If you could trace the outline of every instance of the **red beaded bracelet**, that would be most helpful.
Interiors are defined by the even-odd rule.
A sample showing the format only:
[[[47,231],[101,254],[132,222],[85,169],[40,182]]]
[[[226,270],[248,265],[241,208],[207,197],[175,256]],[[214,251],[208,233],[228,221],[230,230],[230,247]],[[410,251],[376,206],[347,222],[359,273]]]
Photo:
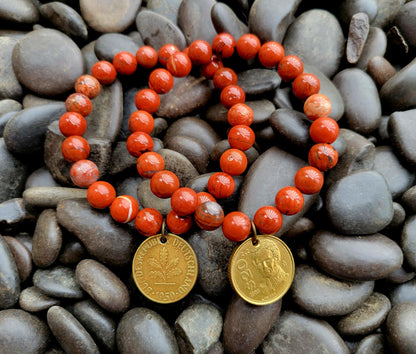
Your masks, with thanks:
[[[100,93],[100,84],[108,85],[115,81],[117,73],[127,76],[135,72],[138,65],[147,69],[154,68],[159,62],[162,67],[155,68],[150,74],[148,81],[149,88],[140,90],[135,97],[135,104],[138,110],[131,114],[128,124],[131,133],[126,142],[129,153],[137,158],[137,170],[142,177],[149,178],[151,191],[159,198],[171,198],[171,210],[166,219],[167,228],[175,234],[184,234],[191,228],[193,221],[202,229],[213,230],[221,226],[224,236],[233,241],[239,242],[245,240],[253,229],[256,238],[256,228],[261,234],[272,235],[282,227],[282,214],[293,215],[301,211],[304,203],[303,194],[319,193],[324,181],[322,172],[336,166],[339,154],[330,144],[336,140],[339,130],[337,122],[330,117],[331,103],[327,97],[319,93],[320,82],[313,74],[303,73],[303,62],[294,55],[285,56],[283,47],[278,42],[268,42],[261,45],[260,41],[254,34],[245,34],[236,41],[232,36],[226,33],[216,35],[212,45],[202,40],[195,40],[183,53],[173,44],[166,44],[157,52],[149,46],[140,47],[135,56],[127,52],[122,52],[115,55],[113,62],[99,61],[92,66],[91,75],[82,75],[75,84],[75,93],[70,95],[66,101],[67,112],[60,118],[59,125],[62,134],[66,137],[61,147],[64,158],[74,163],[70,170],[70,177],[74,184],[80,187],[88,187],[87,198],[92,207],[101,209],[109,207],[111,215],[117,222],[126,223],[135,220],[135,226],[141,234],[148,237],[161,232],[165,236],[163,218],[160,212],[152,208],[139,209],[139,204],[133,197],[125,195],[116,197],[115,188],[106,182],[98,181],[99,172],[97,166],[87,159],[89,154],[89,144],[82,136],[86,129],[86,117],[91,112],[92,106],[91,100]],[[256,211],[252,222],[243,212],[234,211],[226,215],[215,199],[230,197],[236,188],[233,177],[243,174],[247,167],[247,159],[245,153],[255,143],[255,134],[249,125],[253,122],[253,111],[245,103],[245,93],[237,83],[237,75],[232,69],[223,67],[222,59],[231,57],[236,51],[242,59],[250,60],[256,57],[265,68],[276,68],[283,81],[291,82],[294,96],[304,101],[304,113],[311,120],[310,135],[315,144],[309,151],[308,159],[310,166],[301,167],[294,177],[294,186],[287,186],[277,192],[274,206],[265,206]],[[154,127],[153,114],[158,110],[160,103],[159,95],[167,93],[172,89],[175,77],[184,77],[190,73],[193,65],[198,65],[205,76],[212,79],[216,89],[221,90],[220,99],[223,106],[228,109],[228,122],[232,126],[228,134],[230,148],[223,153],[220,159],[221,172],[214,173],[208,180],[207,192],[196,193],[191,188],[181,187],[178,178],[173,172],[165,170],[165,164],[161,155],[153,151],[153,141],[150,135]],[[138,285],[140,290],[155,302],[163,295],[154,293],[152,297]],[[132,270],[138,274],[143,270],[136,267]],[[267,303],[267,301],[257,301],[257,305]]]

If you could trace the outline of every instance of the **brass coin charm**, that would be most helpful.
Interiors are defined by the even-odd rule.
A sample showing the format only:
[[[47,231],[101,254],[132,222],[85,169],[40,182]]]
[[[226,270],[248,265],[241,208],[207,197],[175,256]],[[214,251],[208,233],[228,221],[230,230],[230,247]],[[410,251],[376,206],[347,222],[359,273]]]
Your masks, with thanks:
[[[269,235],[258,235],[254,245],[251,238],[239,245],[234,251],[229,264],[229,276],[232,286],[242,299],[250,303],[256,305],[265,305],[270,304],[280,299],[289,289],[293,280],[295,268],[294,260],[291,252],[287,245],[277,237]]]
[[[190,245],[182,238],[172,234],[164,235],[160,234],[147,238],[139,247],[134,256],[132,265],[133,277],[138,289],[149,299],[155,302],[164,304],[176,302],[185,297],[191,290],[196,282],[198,270],[197,260],[194,252]]]

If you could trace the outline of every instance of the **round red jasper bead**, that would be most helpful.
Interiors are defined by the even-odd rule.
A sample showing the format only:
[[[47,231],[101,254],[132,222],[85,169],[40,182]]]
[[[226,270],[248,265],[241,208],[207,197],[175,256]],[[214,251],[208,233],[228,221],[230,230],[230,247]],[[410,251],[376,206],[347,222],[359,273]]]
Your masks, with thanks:
[[[258,232],[262,234],[267,234],[271,235],[277,232],[281,229],[283,222],[283,218],[279,210],[272,206],[263,206],[257,210],[254,216],[253,221],[255,225]]]
[[[154,120],[153,116],[149,113],[143,110],[139,110],[132,113],[129,118],[128,125],[130,132],[134,132],[139,131],[144,132],[149,134],[153,131],[154,125]]]
[[[92,103],[90,99],[85,95],[80,93],[74,93],[70,95],[69,95],[65,102],[67,112],[75,112],[80,114],[85,117],[89,115],[91,113],[92,109]]]
[[[235,211],[231,212],[225,216],[222,226],[222,231],[225,237],[230,240],[235,242],[239,242],[245,240],[249,236],[251,229],[251,223],[249,218],[242,212]]]
[[[161,228],[163,221],[163,217],[159,211],[153,208],[145,208],[140,210],[137,215],[135,219],[135,226],[138,231],[143,235],[147,237],[152,236],[158,234]]]
[[[193,222],[192,216],[182,216],[178,215],[175,211],[171,210],[168,214],[166,218],[166,223],[169,229],[172,233],[180,235],[185,233],[191,229]]]
[[[228,149],[221,155],[220,160],[220,166],[222,171],[230,175],[235,176],[240,175],[246,170],[247,166],[247,158],[244,152],[238,149]]]
[[[144,68],[148,69],[152,68],[157,65],[158,59],[158,54],[155,49],[149,46],[142,46],[137,50],[136,55],[136,59],[139,65]]]
[[[150,178],[157,172],[164,170],[165,166],[164,160],[162,156],[155,152],[145,152],[138,158],[136,167],[137,167],[138,172],[142,177],[146,178]]]
[[[283,214],[288,215],[292,215],[296,214],[302,210],[304,203],[304,199],[302,193],[298,189],[294,187],[288,186],[280,189],[276,195],[275,200],[276,208]]]
[[[284,56],[285,52],[283,46],[279,43],[274,41],[270,41],[263,44],[259,49],[258,58],[260,62],[264,67],[269,68],[275,68]]]
[[[83,94],[92,99],[99,95],[101,87],[99,82],[94,76],[88,75],[83,75],[79,77],[75,83],[74,87],[76,92],[79,93]]]
[[[149,77],[148,83],[149,87],[159,94],[164,94],[168,92],[172,89],[174,82],[174,80],[172,75],[168,70],[161,68],[157,68],[159,69],[154,69],[151,73]]]
[[[117,72],[113,64],[107,61],[104,60],[96,62],[92,67],[91,70],[91,75],[95,77],[100,83],[104,85],[108,85],[114,82],[117,76]]]
[[[310,73],[302,73],[295,78],[292,84],[292,90],[294,95],[299,99],[304,100],[310,96],[319,92],[320,88],[320,82],[318,78],[314,75]]]
[[[231,147],[237,149],[244,151],[248,150],[255,142],[255,135],[252,129],[245,125],[236,125],[231,128],[228,134],[228,140]]]
[[[234,180],[232,176],[226,173],[222,172],[216,172],[209,178],[207,186],[208,192],[218,199],[227,198],[231,196],[235,189],[235,184]]]
[[[210,62],[212,55],[212,50],[211,45],[207,42],[203,40],[196,40],[190,44],[188,48],[188,55],[191,60],[193,64],[198,65],[207,64]]]
[[[172,55],[175,53],[180,51],[178,47],[172,44],[164,44],[159,50],[158,55],[160,64],[164,67],[166,67],[167,63],[167,62],[171,56]]]
[[[139,205],[137,201],[132,197],[128,195],[123,195],[114,199],[110,207],[110,213],[114,220],[120,223],[127,223],[135,219],[139,211]]]
[[[150,183],[150,187],[152,191],[157,197],[162,198],[170,198],[174,191],[176,191],[179,187],[179,181],[177,176],[172,171],[163,170],[155,173],[152,177]]]
[[[328,117],[330,114],[332,106],[330,101],[328,97],[322,94],[313,94],[306,99],[303,109],[306,116],[313,121],[321,117]]]
[[[245,125],[249,126],[253,122],[254,116],[253,110],[250,107],[243,103],[238,103],[234,105],[228,110],[227,117],[228,122],[231,126],[240,125]]]
[[[215,73],[213,77],[213,83],[215,88],[219,90],[223,90],[226,86],[231,85],[236,85],[237,83],[238,78],[236,73],[230,68],[219,68]]]
[[[338,160],[338,152],[329,144],[324,143],[320,143],[312,146],[309,152],[308,157],[309,164],[314,167],[315,167],[321,171],[326,171],[332,168],[337,164]]]
[[[279,63],[277,69],[279,76],[285,81],[290,81],[294,79],[303,72],[303,64],[301,60],[301,59],[296,56],[292,55],[289,55],[282,58]]]
[[[245,101],[245,94],[243,90],[240,86],[234,85],[228,85],[222,89],[220,96],[220,98],[222,105],[226,108],[230,108],[234,105],[238,103],[244,103]]]
[[[61,151],[64,158],[68,161],[73,162],[81,160],[85,160],[89,155],[90,151],[90,147],[88,141],[82,137],[73,135],[75,136],[70,136],[65,139],[62,143],[61,147]]]
[[[171,207],[173,211],[177,214],[182,217],[187,216],[193,214],[197,206],[198,199],[195,191],[190,188],[182,187],[173,192],[171,199]]]
[[[208,201],[199,205],[198,206],[195,211],[194,218],[196,223],[200,228],[204,230],[211,231],[216,229],[222,225],[224,218],[224,213],[222,207],[217,203],[212,201]]]
[[[158,109],[160,105],[160,98],[159,96],[154,90],[150,89],[142,89],[136,94],[135,99],[135,104],[138,110],[142,110],[146,111],[151,114],[156,112]]]
[[[296,173],[294,178],[295,186],[304,194],[314,194],[319,192],[322,187],[324,182],[324,178],[321,172],[317,168],[310,166],[306,166],[299,169]]]
[[[153,149],[153,144],[154,146],[153,140],[149,134],[142,132],[138,131],[133,133],[128,137],[126,145],[129,152],[132,156],[139,157],[142,153],[146,152],[154,150]]]
[[[171,55],[167,62],[167,68],[172,75],[176,77],[184,77],[188,75],[191,71],[192,67],[192,63],[188,55],[182,52],[175,52],[175,53]]]
[[[205,192],[198,192],[197,195],[197,206],[206,202],[211,201],[216,202],[216,198],[209,193]]]
[[[220,58],[229,58],[233,55],[235,48],[236,43],[234,38],[231,34],[227,33],[221,33],[214,37],[212,44],[212,49],[215,54]]]
[[[136,58],[133,54],[123,51],[125,52],[120,52],[115,55],[113,59],[113,64],[117,72],[123,75],[129,75],[133,74],[136,70],[137,66],[137,62]]]
[[[313,122],[310,128],[310,135],[312,139],[315,143],[333,143],[337,139],[339,132],[339,127],[337,122],[333,119],[329,117],[320,117]]]
[[[72,165],[70,171],[70,177],[73,183],[78,186],[84,188],[89,187],[93,183],[97,181],[99,177],[99,172],[98,168],[95,163],[89,160],[79,160]]]
[[[87,199],[91,206],[98,209],[103,209],[109,207],[116,197],[116,192],[114,188],[110,183],[103,181],[93,182],[88,188],[87,193]]]
[[[207,78],[212,78],[218,69],[223,68],[223,64],[221,60],[215,55],[214,54],[211,58],[210,62],[207,64],[201,65],[200,70],[202,75],[206,77]]]
[[[81,114],[74,112],[67,112],[62,115],[59,120],[59,128],[62,134],[67,137],[73,135],[82,136],[85,132],[87,128],[87,124],[85,118]]]
[[[259,39],[256,35],[252,34],[243,34],[238,40],[236,44],[236,49],[239,56],[243,59],[249,60],[255,58],[261,46],[261,44]]]

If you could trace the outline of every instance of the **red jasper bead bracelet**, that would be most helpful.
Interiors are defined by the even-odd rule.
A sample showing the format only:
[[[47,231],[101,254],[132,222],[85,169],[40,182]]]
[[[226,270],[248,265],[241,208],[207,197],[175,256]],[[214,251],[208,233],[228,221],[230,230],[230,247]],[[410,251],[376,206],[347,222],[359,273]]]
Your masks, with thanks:
[[[299,169],[294,177],[294,186],[286,186],[276,193],[274,206],[262,206],[254,215],[253,222],[258,231],[264,234],[273,234],[279,231],[283,222],[282,214],[293,215],[301,211],[304,203],[303,194],[314,194],[320,191],[324,183],[323,172],[335,166],[338,160],[338,154],[331,144],[338,138],[339,128],[337,122],[329,117],[331,110],[330,99],[319,93],[320,83],[315,75],[303,72],[303,62],[294,55],[285,55],[283,46],[275,41],[262,44],[254,34],[244,34],[236,41],[229,33],[219,33],[211,44],[202,40],[196,40],[183,52],[170,43],[162,46],[158,52],[148,46],[140,47],[135,56],[127,52],[121,52],[115,55],[113,62],[101,61],[94,64],[90,75],[82,75],[75,84],[75,92],[66,99],[67,112],[59,119],[59,128],[66,138],[61,147],[64,158],[74,163],[70,170],[70,176],[74,184],[81,187],[88,187],[87,198],[92,207],[100,209],[110,208],[111,216],[118,222],[124,223],[134,221],[137,229],[143,236],[152,236],[160,231],[163,221],[161,213],[153,208],[140,209],[137,200],[127,195],[117,196],[114,187],[107,182],[98,181],[99,172],[97,166],[87,158],[90,150],[88,142],[83,138],[87,125],[85,118],[91,112],[92,106],[91,100],[99,94],[101,85],[113,84],[117,74],[129,75],[135,72],[138,66],[147,69],[153,69],[148,78],[149,88],[140,90],[135,97],[135,104],[138,110],[131,114],[128,124],[131,133],[126,143],[127,149],[131,155],[137,157],[137,170],[141,177],[150,178],[150,189],[158,198],[171,198],[171,210],[166,218],[166,223],[171,232],[178,234],[186,233],[191,227],[194,220],[201,229],[214,230],[221,226],[225,237],[233,241],[240,242],[247,238],[251,231],[251,221],[244,213],[236,211],[225,214],[216,200],[230,197],[235,189],[234,177],[243,174],[247,167],[247,158],[244,152],[254,145],[256,135],[250,127],[253,120],[253,111],[245,103],[245,93],[238,84],[237,74],[231,69],[223,66],[222,59],[229,58],[236,52],[242,59],[249,60],[256,58],[266,68],[275,68],[283,81],[291,82],[294,95],[304,102],[303,112],[312,122],[310,129],[311,139],[315,142],[308,154],[309,165]],[[161,155],[153,151],[153,141],[150,135],[154,126],[153,114],[159,109],[161,95],[173,89],[174,77],[185,77],[191,72],[192,66],[200,66],[201,73],[208,78],[212,78],[214,87],[220,91],[221,104],[228,109],[227,119],[231,127],[228,134],[230,148],[223,153],[219,161],[222,172],[216,172],[209,178],[207,186],[208,192],[197,193],[190,188],[180,187],[179,179],[173,172],[165,170],[165,164]]]

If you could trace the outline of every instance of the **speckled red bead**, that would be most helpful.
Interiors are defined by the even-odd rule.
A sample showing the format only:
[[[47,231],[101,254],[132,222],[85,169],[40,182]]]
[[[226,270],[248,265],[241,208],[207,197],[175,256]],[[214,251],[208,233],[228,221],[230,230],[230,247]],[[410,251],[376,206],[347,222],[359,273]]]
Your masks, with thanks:
[[[139,209],[139,205],[136,199],[128,195],[123,195],[114,199],[110,207],[110,213],[114,220],[120,223],[127,223],[135,219],[138,213]]]

